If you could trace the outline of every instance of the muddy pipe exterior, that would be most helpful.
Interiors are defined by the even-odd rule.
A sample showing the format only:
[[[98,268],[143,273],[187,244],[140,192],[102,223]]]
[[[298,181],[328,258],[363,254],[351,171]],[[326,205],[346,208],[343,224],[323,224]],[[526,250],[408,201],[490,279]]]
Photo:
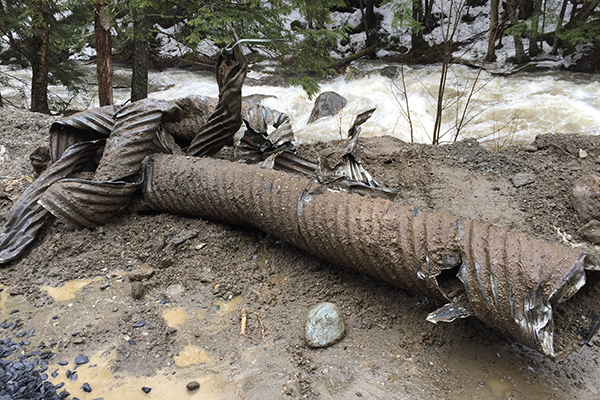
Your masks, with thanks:
[[[235,224],[253,226],[319,257],[380,279],[401,288],[447,302],[443,307],[428,317],[431,322],[446,321],[473,315],[489,325],[500,329],[520,342],[549,356],[554,356],[552,306],[568,299],[586,283],[585,269],[598,268],[593,259],[577,250],[555,245],[500,228],[438,212],[424,211],[385,200],[331,190],[310,179],[277,171],[222,160],[155,154],[146,166],[146,179],[143,189],[145,200],[156,210],[199,217]]]

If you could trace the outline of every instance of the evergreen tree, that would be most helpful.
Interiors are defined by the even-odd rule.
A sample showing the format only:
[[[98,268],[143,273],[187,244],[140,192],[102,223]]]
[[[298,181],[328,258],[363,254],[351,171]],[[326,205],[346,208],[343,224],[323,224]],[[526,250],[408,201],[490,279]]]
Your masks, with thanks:
[[[48,97],[47,84],[59,84],[74,92],[82,88],[83,80],[83,72],[78,69],[78,63],[68,58],[73,54],[79,52],[89,39],[88,23],[93,20],[92,11],[86,2],[75,0],[58,1],[42,0],[0,0],[0,37],[10,48],[1,55],[4,60],[10,59],[24,67],[32,67],[35,77],[32,81],[32,109],[39,111],[47,111],[54,99]]]

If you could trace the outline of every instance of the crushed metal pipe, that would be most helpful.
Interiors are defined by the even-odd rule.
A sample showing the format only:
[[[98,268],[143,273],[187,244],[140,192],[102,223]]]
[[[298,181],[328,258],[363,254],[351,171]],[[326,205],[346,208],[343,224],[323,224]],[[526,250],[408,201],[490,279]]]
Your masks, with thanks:
[[[586,271],[599,271],[596,259],[580,251],[531,238],[525,235],[442,212],[423,211],[386,200],[332,190],[308,178],[277,171],[215,159],[160,155],[153,155],[146,167],[146,179],[143,189],[145,201],[155,210],[198,217],[235,224],[253,226],[323,259],[385,281],[395,286],[448,303],[427,317],[430,322],[449,321],[474,315],[489,326],[498,328],[518,341],[551,357],[555,356],[553,307],[569,299],[586,283]]]
[[[372,110],[359,114],[349,132],[349,145],[341,163],[332,167],[304,159],[295,152],[289,117],[256,107],[255,114],[269,116],[276,130],[268,136],[263,124],[246,123],[247,131],[235,152],[240,159],[261,165],[250,165],[196,156],[214,154],[231,141],[242,122],[241,88],[247,71],[246,60],[238,46],[220,56],[217,76],[220,90],[219,104],[187,148],[180,148],[182,140],[162,127],[177,120],[181,110],[175,103],[148,99],[130,104],[117,110],[109,106],[75,115],[53,124],[50,136],[52,163],[23,194],[9,211],[4,232],[0,233],[0,264],[16,260],[33,240],[49,213],[79,227],[105,224],[141,186],[145,203],[155,210],[204,218],[238,225],[255,227],[323,259],[377,278],[403,289],[430,297],[446,304],[426,318],[434,323],[475,316],[488,325],[499,329],[520,342],[551,357],[572,351],[593,336],[599,325],[574,328],[585,333],[569,334],[569,312],[583,312],[597,315],[600,296],[598,285],[585,285],[589,280],[598,283],[599,264],[593,257],[577,250],[534,239],[522,234],[440,212],[424,211],[374,196],[394,197],[394,191],[379,187],[360,163],[354,151],[361,124],[371,116]],[[592,299],[587,301],[578,300],[574,309],[564,309],[562,325],[557,325],[556,311],[583,293]],[[82,179],[72,175],[89,163],[95,164],[92,180]],[[99,163],[94,157],[109,135]]]

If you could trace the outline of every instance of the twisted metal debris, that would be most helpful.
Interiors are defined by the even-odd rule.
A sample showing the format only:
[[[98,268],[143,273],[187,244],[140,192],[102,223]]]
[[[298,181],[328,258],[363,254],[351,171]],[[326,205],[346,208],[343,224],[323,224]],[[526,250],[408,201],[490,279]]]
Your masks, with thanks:
[[[308,178],[220,160],[188,158],[155,154],[147,165],[144,198],[156,210],[198,217],[241,225],[251,225],[321,258],[380,279],[398,287],[449,303],[428,317],[430,322],[447,321],[474,315],[490,326],[499,328],[520,342],[550,356],[554,356],[552,308],[570,297],[586,283],[585,269],[599,269],[593,258],[576,250],[551,244],[500,228],[438,212],[425,212],[382,199],[372,198],[331,190]]]
[[[51,152],[54,162],[24,193],[9,212],[7,228],[0,236],[0,264],[16,259],[33,239],[49,213],[79,227],[98,225],[108,222],[140,186],[147,205],[156,210],[210,219],[238,225],[253,226],[321,258],[372,276],[396,286],[447,303],[426,318],[433,323],[474,316],[530,347],[550,356],[555,356],[553,310],[571,297],[586,284],[586,271],[600,271],[597,261],[585,253],[531,238],[521,234],[443,213],[409,208],[386,199],[348,193],[358,188],[393,195],[389,190],[381,189],[356,158],[355,146],[361,126],[374,110],[359,114],[349,132],[350,141],[341,163],[328,169],[324,163],[305,160],[297,154],[293,146],[289,118],[257,108],[255,112],[270,116],[276,131],[268,136],[264,125],[247,123],[246,132],[235,152],[238,157],[261,166],[180,155],[212,155],[230,141],[241,124],[241,88],[246,72],[246,61],[238,47],[220,57],[217,76],[220,90],[219,105],[187,148],[182,150],[171,135],[161,128],[165,121],[177,121],[179,108],[172,103],[152,100],[140,101],[118,110],[103,108],[68,118],[51,127]],[[70,176],[93,158],[108,132],[110,137],[91,181]],[[155,153],[146,158],[153,151],[173,153],[169,155]]]

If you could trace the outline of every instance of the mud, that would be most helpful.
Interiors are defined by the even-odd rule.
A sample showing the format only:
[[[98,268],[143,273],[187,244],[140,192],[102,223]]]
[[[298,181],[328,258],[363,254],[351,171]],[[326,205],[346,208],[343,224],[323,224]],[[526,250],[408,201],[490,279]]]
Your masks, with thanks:
[[[36,327],[32,345],[53,339],[58,342],[49,370],[59,370],[54,382],[64,381],[69,392],[80,399],[163,398],[170,396],[224,399],[293,398],[449,399],[502,398],[600,398],[599,348],[594,341],[555,363],[472,318],[435,326],[424,319],[442,304],[310,256],[258,230],[168,214],[136,214],[124,212],[100,228],[77,230],[54,220],[45,227],[22,259],[9,264],[1,270],[0,310],[3,319],[17,318],[9,312],[18,308],[25,327]],[[387,137],[358,141],[362,164],[380,184],[399,189],[398,203],[446,212],[515,230],[553,243],[574,244],[598,256],[598,250],[576,235],[581,225],[572,209],[569,195],[575,178],[599,170],[600,140],[591,136],[543,136],[531,147],[511,147],[492,153],[472,141],[437,147],[404,143]],[[5,212],[34,176],[27,157],[38,145],[47,141],[51,118],[14,110],[1,113],[0,143],[6,149],[0,172],[0,207]],[[345,314],[347,333],[343,340],[327,349],[309,349],[303,337],[306,316],[311,307],[324,300],[337,304]],[[300,151],[307,159],[342,156],[347,141],[300,146]],[[130,272],[151,267],[153,274],[142,274],[143,298],[132,298]],[[87,354],[91,363],[78,367],[78,381],[67,380],[65,370],[74,368],[73,358]],[[533,173],[534,182],[517,188],[510,179],[518,173]],[[583,310],[575,315],[590,326],[597,317],[588,313]],[[196,393],[187,393],[186,384],[195,379],[201,386]],[[247,312],[246,335],[240,335],[242,308]],[[216,156],[229,159],[232,154],[227,147]],[[93,391],[85,394],[80,386],[88,381]],[[578,159],[579,149],[586,150],[587,158]],[[153,388],[148,395],[141,390],[142,386]],[[70,364],[63,367],[56,363],[68,359]],[[587,332],[572,332],[583,337]]]

